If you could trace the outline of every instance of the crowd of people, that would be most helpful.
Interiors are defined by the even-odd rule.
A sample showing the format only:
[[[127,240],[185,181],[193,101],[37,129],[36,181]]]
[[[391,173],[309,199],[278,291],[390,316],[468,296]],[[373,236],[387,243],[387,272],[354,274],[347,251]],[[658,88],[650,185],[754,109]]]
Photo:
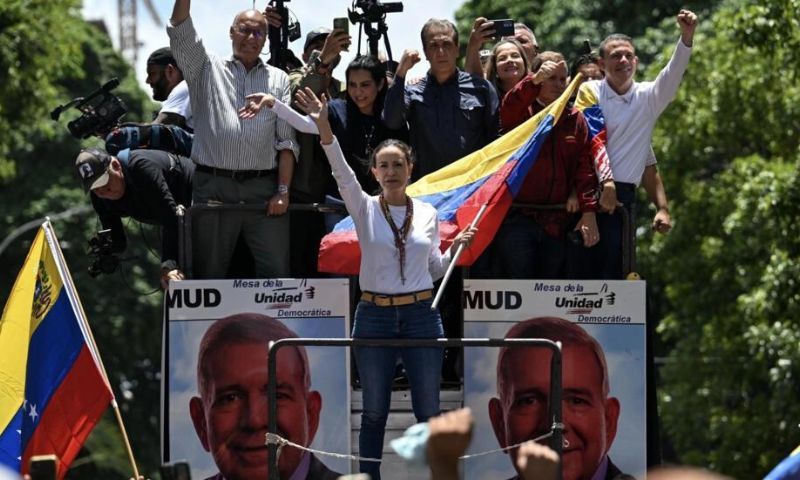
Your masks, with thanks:
[[[635,190],[641,183],[657,209],[652,228],[666,234],[673,224],[650,143],[655,122],[676,94],[690,57],[697,17],[685,9],[676,16],[681,35],[671,59],[653,82],[635,82],[638,61],[632,38],[617,33],[600,42],[599,52],[572,59],[560,52],[542,51],[532,29],[516,23],[513,36],[496,39],[494,22],[476,18],[468,41],[464,70],[459,68],[459,33],[451,21],[430,18],[420,31],[422,51],[405,48],[394,73],[375,57],[361,55],[346,66],[344,83],[333,77],[343,52],[353,40],[345,31],[316,28],[306,35],[300,68],[285,72],[262,61],[268,30],[284,21],[274,9],[241,11],[228,28],[233,54],[222,58],[207,51],[190,15],[190,0],[176,0],[167,31],[171,47],[154,52],[148,64],[148,80],[156,99],[167,100],[156,121],[172,122],[194,133],[190,159],[158,150],[136,150],[117,156],[98,149],[82,151],[75,165],[105,228],[109,228],[118,250],[126,246],[121,216],[163,226],[162,284],[185,278],[177,256],[177,205],[219,206],[196,212],[192,219],[192,278],[225,278],[240,242],[250,251],[252,275],[263,278],[316,277],[316,260],[321,237],[332,229],[334,217],[288,210],[293,203],[343,204],[354,221],[361,252],[359,284],[361,291],[352,334],[357,338],[438,338],[444,335],[440,313],[431,307],[434,283],[444,272],[458,246],[468,247],[476,233],[474,227],[462,231],[447,251],[441,252],[437,212],[432,206],[405,194],[409,183],[478,150],[537,114],[565,93],[571,75],[582,74],[581,92],[596,97],[605,123],[605,157],[593,156],[591,130],[584,113],[572,107],[566,110],[546,140],[515,201],[523,205],[507,214],[494,240],[469,274],[477,278],[622,278],[622,220],[618,211],[635,212]],[[415,417],[422,423],[439,414],[439,384],[443,352],[437,348],[404,349],[363,347],[354,349],[364,400],[358,451],[363,456],[380,460],[395,365],[400,358],[407,371]],[[215,444],[204,374],[200,368],[200,396],[192,402],[192,417],[203,445],[210,451]],[[507,426],[509,412],[501,389],[491,408],[498,441],[505,446],[519,440]],[[590,471],[614,472],[605,448],[586,461]],[[407,78],[408,71],[425,57],[430,67],[423,78]],[[602,398],[601,416],[617,421],[613,399]],[[380,480],[380,463],[363,461],[361,470]],[[528,479],[525,454],[514,460],[520,476]],[[496,42],[489,56],[480,53],[487,41]],[[261,209],[232,208],[238,205],[262,205]],[[302,432],[304,441],[313,436],[312,429]]]
[[[269,6],[266,11],[246,10],[237,15],[229,29],[233,55],[226,59],[207,52],[189,14],[189,2],[177,2],[169,33],[170,46],[154,51],[147,61],[147,83],[153,88],[153,98],[165,102],[154,123],[172,124],[194,134],[190,160],[175,154],[114,154],[95,150],[82,152],[75,164],[105,228],[111,229],[117,251],[126,248],[121,216],[164,226],[162,283],[185,277],[175,249],[177,232],[171,217],[177,205],[223,206],[194,212],[192,239],[192,278],[223,278],[231,275],[233,254],[243,243],[249,252],[245,273],[260,277],[318,277],[317,258],[321,239],[344,215],[297,208],[287,214],[290,204],[344,204],[313,122],[291,123],[291,115],[304,113],[297,103],[297,94],[309,88],[315,97],[327,97],[330,126],[360,188],[370,195],[380,192],[371,166],[377,145],[388,139],[403,141],[417,160],[409,178],[414,181],[484,147],[554,102],[565,90],[570,79],[580,74],[585,83],[580,89],[597,97],[605,127],[606,158],[597,158],[592,149],[593,135],[584,113],[570,107],[548,137],[496,237],[468,274],[475,278],[622,278],[622,212],[634,218],[637,186],[641,183],[656,208],[652,229],[665,234],[672,226],[666,195],[650,143],[656,119],[675,96],[691,54],[696,15],[683,9],[677,16],[681,36],[670,61],[654,81],[635,82],[638,61],[632,38],[621,34],[608,36],[595,51],[572,58],[562,52],[542,51],[532,29],[515,23],[513,36],[497,38],[493,21],[476,18],[468,41],[463,70],[459,68],[459,34],[449,20],[429,19],[420,30],[422,49],[405,48],[395,71],[386,71],[386,62],[364,54],[345,67],[343,82],[334,77],[342,55],[353,40],[347,32],[319,27],[306,34],[301,67],[285,72],[262,61],[269,27],[279,27],[283,19]],[[424,77],[407,79],[407,72],[424,57],[430,66]],[[115,193],[106,191],[115,171],[123,181]],[[266,215],[254,209],[223,208],[241,204],[265,206]],[[290,109],[271,109],[276,100]],[[490,55],[480,49],[494,41]],[[142,207],[143,193],[150,204]]]

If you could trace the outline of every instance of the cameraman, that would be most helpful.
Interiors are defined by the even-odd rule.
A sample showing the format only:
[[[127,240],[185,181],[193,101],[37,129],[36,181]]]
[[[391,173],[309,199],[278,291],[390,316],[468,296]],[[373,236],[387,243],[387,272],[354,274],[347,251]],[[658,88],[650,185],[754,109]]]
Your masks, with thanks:
[[[183,279],[183,275],[176,263],[178,255],[178,222],[176,211],[178,205],[189,206],[191,201],[191,187],[194,165],[190,159],[160,150],[132,150],[125,162],[99,149],[81,150],[76,160],[75,167],[83,183],[84,189],[91,194],[91,201],[104,229],[111,229],[112,249],[117,254],[126,249],[127,243],[121,217],[131,217],[140,222],[162,226],[162,268],[161,283],[165,288],[168,281]]]
[[[147,61],[147,74],[146,83],[152,88],[154,101],[163,102],[156,119],[151,123],[169,125],[174,125],[189,131],[193,131],[192,111],[191,107],[188,87],[169,47],[163,47],[152,52]]]

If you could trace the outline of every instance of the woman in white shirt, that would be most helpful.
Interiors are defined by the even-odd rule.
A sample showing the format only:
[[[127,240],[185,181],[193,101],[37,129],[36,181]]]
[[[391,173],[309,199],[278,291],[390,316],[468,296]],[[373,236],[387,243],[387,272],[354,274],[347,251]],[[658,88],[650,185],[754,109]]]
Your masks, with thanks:
[[[475,230],[465,231],[456,237],[450,249],[441,254],[437,212],[434,206],[406,196],[406,189],[413,167],[413,154],[409,146],[398,140],[390,139],[379,144],[372,153],[371,170],[381,188],[380,195],[372,196],[364,192],[344,157],[328,121],[327,103],[307,89],[296,94],[297,103],[317,124],[321,141],[343,200],[355,224],[361,251],[359,284],[363,293],[355,314],[353,338],[443,338],[443,329],[439,312],[431,308],[433,282],[443,275],[451,259],[451,250],[462,244],[469,246]],[[419,423],[439,414],[439,392],[442,357],[442,348],[395,348],[359,347],[354,350],[363,390],[363,408],[359,442],[360,456],[380,459],[397,357],[401,358],[409,379],[414,413]],[[360,471],[370,474],[373,480],[380,480],[379,462],[361,462]]]

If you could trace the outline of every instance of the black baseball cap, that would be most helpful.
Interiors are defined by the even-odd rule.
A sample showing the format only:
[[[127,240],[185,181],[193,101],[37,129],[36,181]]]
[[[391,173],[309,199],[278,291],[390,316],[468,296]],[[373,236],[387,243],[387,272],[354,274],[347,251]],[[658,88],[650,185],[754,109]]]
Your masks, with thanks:
[[[94,148],[80,151],[75,163],[75,167],[82,181],[85,192],[88,192],[96,188],[105,186],[109,180],[108,168],[112,158],[109,154],[102,150]]]
[[[330,34],[332,30],[325,27],[320,27],[309,32],[306,36],[303,51],[305,52],[313,42],[320,38],[326,38]]]

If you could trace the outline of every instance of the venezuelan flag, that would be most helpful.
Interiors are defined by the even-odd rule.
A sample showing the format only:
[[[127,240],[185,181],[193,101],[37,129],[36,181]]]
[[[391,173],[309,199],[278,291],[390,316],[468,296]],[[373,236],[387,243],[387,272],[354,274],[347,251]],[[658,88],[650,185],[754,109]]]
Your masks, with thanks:
[[[446,250],[460,231],[469,226],[483,205],[488,207],[477,226],[479,230],[470,248],[465,250],[457,265],[470,266],[490,243],[538,156],[541,147],[566,106],[577,84],[577,77],[559,99],[533,117],[485,147],[445,167],[422,178],[408,187],[406,194],[433,205],[438,211],[442,251]],[[349,217],[337,224],[333,231],[322,239],[320,249],[318,267],[320,271],[341,274],[354,275],[358,274],[360,263],[360,253],[353,220]]]
[[[800,480],[800,447],[798,447],[786,458],[773,469],[763,480]]]
[[[49,222],[45,222],[37,234],[7,302],[0,323],[0,435],[0,464],[17,471],[27,472],[29,458],[34,455],[54,454],[58,456],[58,479],[62,478],[93,427],[113,399],[112,392],[98,365],[95,350],[90,347],[88,329],[64,261]]]
[[[583,113],[588,126],[593,160],[600,185],[605,181],[613,178],[606,147],[607,143],[607,134],[606,123],[599,102],[598,88],[599,82],[584,82],[579,88],[574,107]]]

